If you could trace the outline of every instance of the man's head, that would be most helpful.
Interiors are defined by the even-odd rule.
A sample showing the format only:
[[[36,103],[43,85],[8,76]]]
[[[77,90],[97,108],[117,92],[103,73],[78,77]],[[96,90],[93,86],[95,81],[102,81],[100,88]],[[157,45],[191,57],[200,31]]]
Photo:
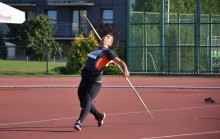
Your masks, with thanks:
[[[114,37],[113,34],[109,33],[102,38],[102,43],[103,47],[107,47],[108,48],[113,45],[114,41]]]

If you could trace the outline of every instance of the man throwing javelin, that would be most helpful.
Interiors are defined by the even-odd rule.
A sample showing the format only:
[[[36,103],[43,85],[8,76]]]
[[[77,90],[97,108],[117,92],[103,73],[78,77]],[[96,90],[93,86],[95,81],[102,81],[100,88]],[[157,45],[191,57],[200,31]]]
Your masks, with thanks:
[[[94,99],[98,94],[101,88],[102,83],[101,82],[101,76],[103,72],[103,68],[104,68],[106,64],[113,63],[115,63],[119,65],[123,71],[125,77],[128,77],[130,74],[126,65],[124,61],[121,60],[113,50],[109,49],[109,47],[113,45],[114,41],[114,38],[112,34],[107,34],[101,40],[99,49],[96,50],[91,52],[87,55],[88,57],[84,67],[81,72],[81,81],[79,85],[78,92],[78,97],[80,102],[81,110],[80,115],[78,119],[75,123],[74,128],[75,130],[80,131],[81,129],[82,124],[89,112],[93,114],[98,123],[98,127],[100,127],[103,125],[104,119],[106,116],[105,112],[100,113],[95,107],[93,103],[92,103]]]

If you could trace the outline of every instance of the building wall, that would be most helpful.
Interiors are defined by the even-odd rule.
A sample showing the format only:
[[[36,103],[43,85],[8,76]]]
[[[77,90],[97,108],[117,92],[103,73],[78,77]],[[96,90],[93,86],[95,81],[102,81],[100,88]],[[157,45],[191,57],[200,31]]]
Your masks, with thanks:
[[[119,32],[120,34],[118,37],[119,40],[123,42],[125,42],[126,38],[126,0],[95,0],[94,2],[94,6],[48,6],[45,0],[38,0],[37,3],[37,5],[34,10],[37,14],[44,12],[45,13],[49,10],[57,10],[57,22],[72,22],[72,10],[87,10],[87,16],[93,24],[102,18],[102,14],[101,14],[103,9],[113,9],[113,28]]]
[[[75,35],[71,34],[72,30],[72,11],[75,10],[87,10],[87,16],[93,24],[94,23],[101,19],[102,19],[102,10],[105,9],[109,9],[113,10],[113,28],[120,33],[120,34],[117,39],[123,42],[125,42],[126,34],[126,0],[94,0],[94,6],[68,6],[70,5],[64,6],[52,6],[48,5],[46,0],[36,0],[36,6],[14,6],[16,8],[22,10],[32,10],[35,15],[45,13],[46,15],[48,10],[56,10],[57,12],[57,24],[61,23],[68,24],[68,28],[66,27],[60,27],[61,30],[65,29],[64,33],[65,32],[69,32],[70,36],[63,36],[62,33],[58,33],[55,37],[56,40],[62,41],[66,43],[72,41],[73,36]],[[8,4],[13,5],[13,3]],[[88,26],[90,29],[89,25]]]
[[[106,9],[113,9],[113,25],[114,29],[116,29],[120,34],[118,39],[122,41],[125,41],[126,35],[126,15],[127,17],[126,10],[126,0],[95,0],[95,6],[91,8],[91,12],[92,11],[94,12],[89,13],[88,17],[91,17],[92,21],[95,22],[100,19],[102,18],[101,11],[101,10]]]

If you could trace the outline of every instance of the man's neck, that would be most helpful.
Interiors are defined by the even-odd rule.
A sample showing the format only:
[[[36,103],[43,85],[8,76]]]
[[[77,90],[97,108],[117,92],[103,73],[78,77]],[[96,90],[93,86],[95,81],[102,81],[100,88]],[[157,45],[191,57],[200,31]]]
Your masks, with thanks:
[[[110,47],[106,45],[104,45],[99,46],[105,49],[108,49]]]

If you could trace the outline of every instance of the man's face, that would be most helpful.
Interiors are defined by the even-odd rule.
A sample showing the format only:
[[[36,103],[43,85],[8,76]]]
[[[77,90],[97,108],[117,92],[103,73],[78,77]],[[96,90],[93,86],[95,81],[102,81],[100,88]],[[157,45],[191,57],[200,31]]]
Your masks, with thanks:
[[[113,42],[113,37],[111,35],[107,35],[102,38],[103,45],[110,46],[112,46]]]

